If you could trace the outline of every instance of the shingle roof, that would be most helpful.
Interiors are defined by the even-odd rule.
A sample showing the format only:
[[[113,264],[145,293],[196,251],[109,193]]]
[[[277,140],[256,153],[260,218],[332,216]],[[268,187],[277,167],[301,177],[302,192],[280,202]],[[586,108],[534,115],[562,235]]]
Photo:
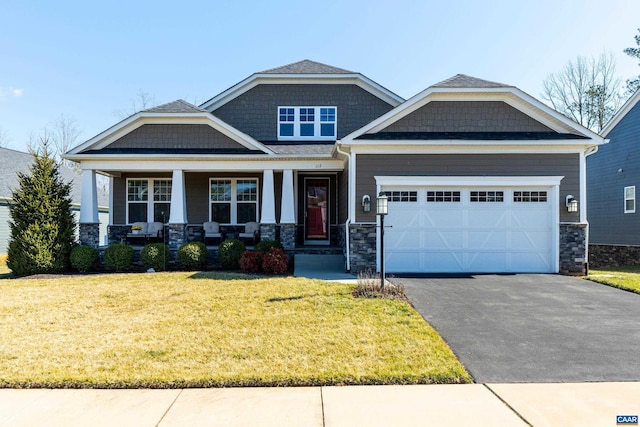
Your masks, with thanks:
[[[29,168],[33,162],[33,158],[31,154],[18,151],[6,148],[0,148],[0,197],[12,198],[12,191],[18,187],[19,183],[17,172],[29,173]],[[73,204],[79,204],[81,200],[82,177],[67,167],[62,166],[59,170],[63,181],[72,183],[71,194],[70,193]],[[108,194],[100,189],[98,189],[98,202],[99,206],[108,206]]]
[[[164,104],[144,110],[141,112],[152,113],[195,113],[208,112],[181,99],[175,101]]]
[[[491,81],[485,80],[462,74],[458,74],[454,76],[433,85],[431,87],[442,88],[489,88],[512,87],[513,86]]]
[[[303,156],[306,155],[331,155],[335,142],[321,143],[306,143],[302,142],[300,143],[291,143],[287,144],[279,143],[263,143],[277,154],[283,154],[287,155],[291,154]]]
[[[309,60],[303,60],[301,61],[263,71],[257,74],[354,74],[354,72]]]

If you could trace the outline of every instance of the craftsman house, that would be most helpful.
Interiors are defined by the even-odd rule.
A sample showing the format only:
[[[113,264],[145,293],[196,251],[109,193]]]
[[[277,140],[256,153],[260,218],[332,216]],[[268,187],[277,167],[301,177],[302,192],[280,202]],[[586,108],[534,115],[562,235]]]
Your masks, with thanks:
[[[261,239],[278,239],[291,252],[324,246],[338,248],[344,253],[346,269],[354,272],[380,266],[379,230],[375,204],[380,191],[388,196],[390,210],[385,220],[385,265],[388,272],[583,272],[586,254],[585,156],[604,139],[570,120],[515,87],[461,75],[445,80],[406,100],[359,73],[307,60],[256,73],[197,107],[180,100],[139,112],[70,151],[66,157],[79,162],[85,174],[80,233],[84,243],[98,245],[93,232],[98,226],[95,187],[95,172],[106,174],[111,180],[109,242],[122,242],[134,221],[164,222],[169,245],[174,248],[189,240],[201,240],[203,223],[214,222],[230,237],[242,232],[247,223],[259,222]]]

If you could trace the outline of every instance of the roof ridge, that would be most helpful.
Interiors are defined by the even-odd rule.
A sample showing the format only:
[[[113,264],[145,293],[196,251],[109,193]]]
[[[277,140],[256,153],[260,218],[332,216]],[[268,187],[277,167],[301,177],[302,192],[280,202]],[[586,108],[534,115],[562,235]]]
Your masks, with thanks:
[[[514,86],[497,82],[491,81],[460,73],[446,79],[431,86],[431,87],[452,88],[487,88],[510,87],[514,87]]]
[[[173,101],[159,105],[140,111],[146,113],[178,113],[201,112],[207,112],[207,111],[186,101],[182,99],[178,99]]]
[[[259,74],[357,74],[356,72],[307,59],[295,62],[256,73]]]

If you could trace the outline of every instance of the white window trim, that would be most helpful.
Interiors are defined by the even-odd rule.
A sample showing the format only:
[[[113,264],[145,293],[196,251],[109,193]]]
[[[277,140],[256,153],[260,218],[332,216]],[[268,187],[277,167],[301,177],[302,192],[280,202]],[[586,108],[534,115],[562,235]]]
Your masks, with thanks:
[[[635,190],[635,186],[626,186],[623,191],[624,205],[624,213],[635,213],[636,209],[636,201]],[[629,200],[633,200],[633,209],[627,209],[627,201]],[[633,192],[632,197],[627,198],[627,189],[632,189]]]
[[[207,208],[209,221],[213,220],[211,216],[211,203],[230,203],[230,215],[231,223],[221,223],[221,225],[242,225],[237,223],[237,203],[256,203],[256,217],[255,221],[259,223],[260,213],[259,209],[260,205],[259,203],[260,195],[260,187],[259,178],[253,177],[239,177],[235,178],[225,177],[209,177],[208,203]],[[231,181],[231,200],[229,201],[216,202],[211,200],[211,182],[215,180],[226,181]],[[256,181],[256,201],[237,201],[237,181]]]
[[[129,203],[140,204],[147,203],[147,222],[154,222],[154,203],[171,203],[171,200],[167,201],[160,201],[156,202],[153,200],[154,182],[157,181],[170,181],[172,184],[172,178],[168,177],[164,178],[127,178],[126,181],[125,195],[126,205],[126,224],[130,225],[131,223],[129,219]],[[148,195],[147,201],[129,201],[128,196],[128,186],[130,181],[145,181],[146,179],[148,187],[147,186]],[[166,218],[167,224],[169,220],[168,214]],[[171,199],[171,193],[169,195]]]
[[[336,106],[325,106],[277,106],[277,130],[278,140],[282,141],[293,140],[310,140],[333,141],[337,140],[337,132],[338,110]],[[335,120],[331,122],[321,122],[320,115],[321,108],[333,108],[335,111]],[[294,122],[280,122],[280,108],[294,109]],[[314,108],[314,122],[300,122],[300,109]],[[312,123],[314,124],[314,136],[300,136],[300,125],[303,123],[307,124]],[[280,129],[281,123],[292,123],[294,128],[294,136],[281,136]],[[334,124],[334,135],[330,136],[321,136],[321,124]]]

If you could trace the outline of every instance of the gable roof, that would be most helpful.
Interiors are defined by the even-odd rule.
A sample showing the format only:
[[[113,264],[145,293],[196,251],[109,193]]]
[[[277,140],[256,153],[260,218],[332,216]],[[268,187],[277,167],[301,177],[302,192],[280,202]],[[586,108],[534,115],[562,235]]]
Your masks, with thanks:
[[[29,173],[29,168],[33,163],[33,158],[32,154],[0,147],[0,198],[11,199],[13,190],[18,188],[19,184],[18,172]],[[72,183],[70,196],[73,204],[79,205],[81,201],[82,185],[82,176],[76,173],[69,168],[63,165],[59,169],[61,177],[63,181]],[[109,201],[108,194],[102,189],[98,187],[98,202],[99,206],[109,206]]]
[[[514,87],[509,85],[481,79],[463,74],[457,74],[431,86],[435,88],[487,88],[510,87]]]
[[[235,128],[206,111],[183,100],[179,100],[138,112],[92,138],[68,151],[64,157],[68,159],[74,160],[85,154],[94,154],[97,150],[101,150],[117,140],[146,124],[161,124],[165,125],[182,124],[202,124],[207,125],[241,145],[250,150],[255,150],[268,154],[275,154],[272,150],[248,135]]]
[[[147,109],[141,111],[144,113],[197,113],[208,112],[179,98],[178,100],[157,106]]]
[[[432,101],[501,101],[529,116],[557,133],[566,135],[571,134],[578,135],[585,138],[575,138],[567,135],[567,140],[575,140],[580,144],[585,144],[584,139],[593,139],[598,145],[605,142],[601,136],[573,121],[517,88],[512,86],[480,79],[462,74],[458,74],[437,84],[431,86],[372,122],[344,137],[341,142],[349,144],[353,143],[358,139],[366,139],[362,136],[366,134],[369,140],[371,135],[380,132],[393,123],[412,113]]]
[[[616,113],[609,121],[600,132],[602,136],[606,138],[608,135],[616,126],[631,110],[640,100],[640,89],[634,93]]]
[[[309,60],[305,60],[270,69],[259,73],[255,73],[200,105],[200,107],[212,113],[218,108],[260,84],[350,84],[358,86],[394,107],[405,101],[403,98],[368,78],[360,73],[350,71]]]
[[[306,59],[301,61],[274,68],[260,72],[259,74],[356,74],[352,71],[349,71],[344,69],[313,61]]]

